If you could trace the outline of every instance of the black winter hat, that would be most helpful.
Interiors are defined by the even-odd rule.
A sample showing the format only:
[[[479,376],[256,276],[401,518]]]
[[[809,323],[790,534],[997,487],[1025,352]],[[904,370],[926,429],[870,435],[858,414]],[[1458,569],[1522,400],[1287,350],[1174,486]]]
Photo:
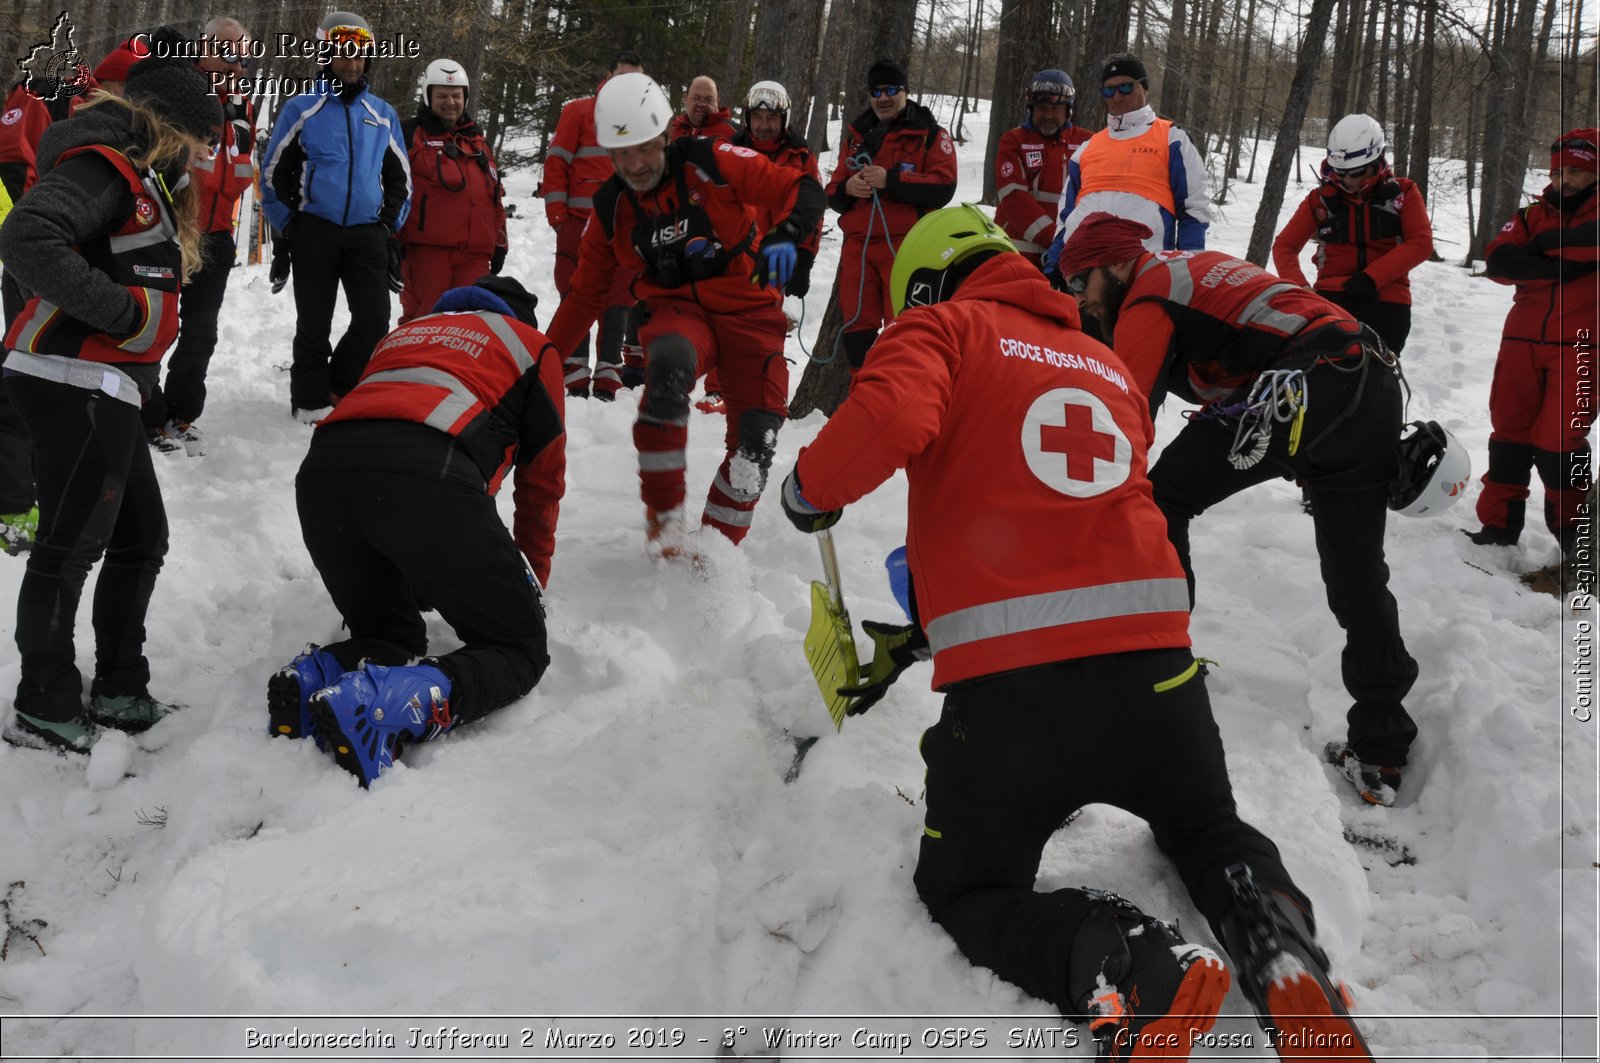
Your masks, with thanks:
[[[1105,64],[1100,79],[1102,84],[1113,77],[1122,76],[1133,78],[1146,88],[1150,87],[1146,68],[1140,59],[1130,54],[1118,54],[1110,57]]]
[[[538,324],[536,315],[537,297],[525,289],[515,278],[502,275],[486,275],[473,282],[473,286],[483,289],[497,296],[507,304],[517,318],[529,326],[537,328]]]
[[[870,89],[875,87],[890,85],[908,86],[906,71],[897,63],[888,59],[880,59],[872,64],[867,71],[866,87]]]
[[[199,139],[210,140],[218,134],[224,120],[218,98],[211,93],[207,79],[189,59],[151,57],[135,63],[128,72],[125,84],[126,99],[153,112],[182,132]]]

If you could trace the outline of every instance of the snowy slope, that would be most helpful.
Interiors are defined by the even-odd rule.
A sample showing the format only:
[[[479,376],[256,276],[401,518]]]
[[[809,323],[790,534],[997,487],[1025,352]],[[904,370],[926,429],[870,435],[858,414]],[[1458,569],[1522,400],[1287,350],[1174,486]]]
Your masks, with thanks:
[[[206,459],[158,459],[174,544],[152,606],[153,691],[189,707],[134,742],[113,735],[85,762],[0,746],[0,885],[14,881],[11,920],[44,920],[37,942],[13,934],[0,977],[5,1053],[32,1056],[245,1056],[247,1026],[288,1031],[290,1022],[103,1019],[109,1015],[372,1015],[402,1037],[410,1015],[690,1014],[688,1052],[730,1023],[793,1015],[1028,1015],[1050,1027],[1051,1008],[967,963],[921,908],[910,883],[921,819],[918,737],[939,711],[924,670],[910,672],[885,702],[834,735],[800,652],[817,553],[767,499],[742,550],[708,535],[704,575],[645,559],[629,402],[569,404],[568,485],[548,602],[553,666],[533,695],[443,742],[416,749],[369,793],[309,744],[267,738],[265,678],[304,644],[335,639],[340,624],[302,547],[291,485],[309,435],[286,415],[291,299],[268,295],[265,266],[234,273],[211,377]],[[1470,499],[1434,521],[1392,520],[1388,543],[1405,633],[1423,671],[1409,704],[1422,729],[1399,808],[1363,809],[1317,757],[1324,741],[1344,734],[1339,630],[1324,604],[1310,524],[1291,485],[1274,482],[1218,507],[1195,523],[1196,651],[1220,662],[1209,682],[1244,815],[1274,838],[1318,908],[1323,939],[1353,989],[1371,1041],[1385,1058],[1594,1057],[1593,1021],[1572,1024],[1564,1049],[1558,1020],[1494,1018],[1595,1011],[1595,725],[1574,722],[1561,686],[1578,649],[1576,619],[1508,575],[1549,561],[1555,543],[1538,527],[1516,549],[1473,547],[1457,531],[1473,524]],[[1510,291],[1444,263],[1414,273],[1418,309],[1406,360],[1415,416],[1439,419],[1484,459],[1488,383]],[[1111,887],[1204,938],[1208,932],[1140,822],[1095,806],[1059,834],[1047,851],[1040,885]],[[881,559],[904,538],[905,483],[900,477],[850,511],[836,532],[854,618],[896,618]],[[507,180],[516,208],[508,266],[553,309],[552,236],[531,193],[536,173]],[[696,415],[689,450],[692,505],[720,459],[722,422]],[[1242,251],[1261,186],[1236,185],[1210,245]],[[830,230],[817,266],[804,334],[813,339],[840,245]],[[1452,255],[1467,233],[1460,194],[1447,193],[1434,222]],[[963,199],[979,196],[983,114],[961,150]],[[0,608],[0,692],[15,689],[14,614]],[[816,415],[781,433],[777,476],[823,422]],[[1256,1029],[1236,991],[1218,1031],[1246,1036]],[[14,601],[23,563],[0,556],[0,602]],[[790,786],[791,736],[821,736]],[[1345,842],[1344,831],[1395,842],[1415,860]],[[80,660],[90,668],[88,605],[79,612]],[[1138,768],[1139,749],[1084,751]],[[1182,425],[1171,401],[1157,426],[1161,442]],[[919,1032],[928,1022],[846,1022]],[[1260,1041],[1217,1054],[1271,1055]],[[433,647],[455,645],[434,616]]]

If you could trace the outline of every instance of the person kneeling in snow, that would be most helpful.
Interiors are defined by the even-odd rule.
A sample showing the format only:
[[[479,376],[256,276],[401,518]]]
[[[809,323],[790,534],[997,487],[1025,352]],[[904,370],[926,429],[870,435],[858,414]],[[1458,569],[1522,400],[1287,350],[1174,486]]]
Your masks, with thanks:
[[[914,590],[911,608],[933,653],[935,688],[946,693],[941,719],[922,736],[927,810],[914,882],[923,902],[969,958],[1090,1027],[1104,1058],[1185,1058],[1198,1036],[1212,1027],[1231,980],[1218,955],[1113,894],[1091,889],[1033,890],[1044,844],[1073,811],[1089,803],[1110,803],[1146,819],[1231,958],[1258,1013],[1292,1044],[1341,1045],[1340,1055],[1367,1058],[1314,940],[1310,902],[1286,872],[1275,844],[1238,816],[1202,670],[1190,652],[1187,585],[1145,473],[1153,426],[1146,401],[1113,351],[1084,334],[1073,301],[1055,291],[994,223],[971,205],[931,212],[905,236],[890,281],[897,317],[876,342],[845,403],[801,454],[781,493],[785,512],[800,531],[819,531],[903,466],[910,486],[907,550]],[[898,658],[895,671],[869,667],[878,684],[841,691],[869,704],[908,662],[907,644],[873,639]]]
[[[472,285],[445,291],[433,313],[396,328],[379,345],[359,382],[317,428],[295,484],[304,543],[352,637],[302,654],[268,680],[270,733],[293,738],[314,733],[366,787],[388,768],[407,742],[428,741],[524,696],[538,683],[549,663],[541,587],[547,583],[565,471],[564,398],[560,356],[536,327],[534,297],[512,278],[485,276]],[[454,652],[407,665],[428,648],[419,601],[435,608],[466,645]],[[493,496],[514,463],[514,533],[508,533],[497,513]]]

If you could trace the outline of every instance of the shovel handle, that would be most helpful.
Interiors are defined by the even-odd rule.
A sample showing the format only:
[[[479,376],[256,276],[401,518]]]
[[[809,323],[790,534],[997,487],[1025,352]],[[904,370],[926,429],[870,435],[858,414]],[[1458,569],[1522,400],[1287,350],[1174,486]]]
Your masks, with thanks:
[[[831,594],[835,608],[843,608],[842,583],[837,556],[830,529],[822,529],[814,533],[819,546],[823,565],[825,580]]]

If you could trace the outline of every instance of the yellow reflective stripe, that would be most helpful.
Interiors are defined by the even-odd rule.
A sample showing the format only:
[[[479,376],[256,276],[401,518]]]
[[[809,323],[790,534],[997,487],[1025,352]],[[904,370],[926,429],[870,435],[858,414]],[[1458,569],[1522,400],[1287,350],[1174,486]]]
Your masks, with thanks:
[[[927,837],[935,839],[942,839],[942,833],[930,827],[924,826],[924,833]]]
[[[1177,688],[1192,679],[1199,672],[1199,660],[1193,660],[1187,669],[1175,676],[1165,680],[1155,683],[1153,688],[1156,693],[1164,693]]]
[[[158,289],[140,287],[131,290],[144,296],[146,315],[142,326],[139,332],[118,344],[118,348],[134,353],[147,353],[155,343],[161,326],[165,304],[168,294]]]

